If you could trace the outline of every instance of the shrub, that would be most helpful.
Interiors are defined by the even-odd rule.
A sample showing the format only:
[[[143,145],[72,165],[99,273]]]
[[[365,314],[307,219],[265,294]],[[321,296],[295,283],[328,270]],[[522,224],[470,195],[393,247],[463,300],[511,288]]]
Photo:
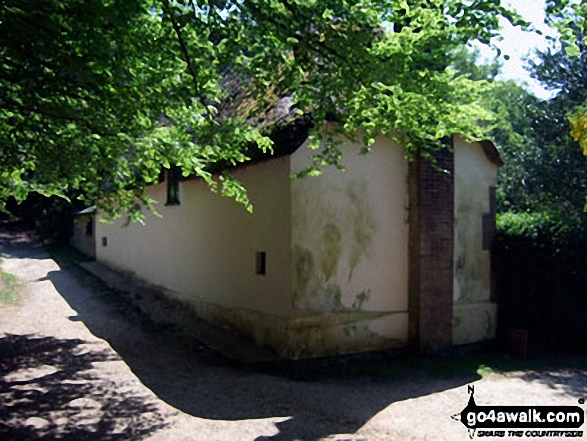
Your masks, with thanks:
[[[511,328],[529,329],[531,341],[550,346],[572,348],[587,348],[587,239],[581,228],[560,220],[559,216],[546,213],[508,213],[498,215],[497,222],[498,228],[493,253],[494,271],[499,307],[499,328],[502,333]]]

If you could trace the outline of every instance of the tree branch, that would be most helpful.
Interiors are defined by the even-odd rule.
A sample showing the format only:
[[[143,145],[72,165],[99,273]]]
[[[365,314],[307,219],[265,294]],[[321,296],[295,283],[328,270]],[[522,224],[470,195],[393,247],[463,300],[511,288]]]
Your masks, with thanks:
[[[170,5],[168,0],[163,0],[163,9],[168,15],[175,33],[182,52],[185,58],[185,61],[188,67],[188,70],[192,78],[194,90],[194,94],[201,100],[200,93],[199,84],[196,71],[193,64],[192,60],[190,56],[188,48],[182,34],[181,29],[175,18],[174,14],[173,9]]]

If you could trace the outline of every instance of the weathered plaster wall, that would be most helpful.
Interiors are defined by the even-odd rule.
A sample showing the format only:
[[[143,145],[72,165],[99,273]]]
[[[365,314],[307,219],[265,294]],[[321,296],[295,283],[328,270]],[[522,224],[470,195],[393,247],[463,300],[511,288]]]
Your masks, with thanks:
[[[260,344],[285,344],[286,317],[292,303],[290,284],[291,213],[289,176],[290,172],[289,157],[281,157],[273,160],[251,165],[235,171],[235,177],[244,184],[255,207],[252,215],[233,200],[212,193],[200,179],[181,182],[180,195],[181,205],[165,207],[166,183],[155,185],[149,188],[150,195],[159,202],[156,207],[162,218],[148,215],[144,225],[136,224],[121,228],[122,220],[111,224],[97,223],[97,260],[129,273],[141,279],[164,288],[167,294],[191,306],[203,317],[219,323],[225,323],[253,337]],[[255,274],[256,252],[266,252],[266,275]],[[102,238],[106,238],[108,246],[103,246]]]
[[[344,172],[327,168],[320,177],[297,179],[292,182],[292,282],[294,311],[290,323],[291,351],[296,355],[312,355],[318,353],[373,349],[406,343],[407,335],[408,226],[407,221],[407,165],[400,148],[381,136],[376,141],[370,154],[359,155],[360,146],[347,143],[343,146],[343,163],[348,169]],[[292,155],[292,171],[297,171],[308,165],[308,150],[303,147]]]
[[[490,255],[489,250],[483,250],[483,230],[482,226],[483,216],[490,212],[490,187],[495,186],[497,166],[489,160],[478,143],[466,143],[461,137],[455,137],[455,270],[453,324],[453,344],[464,344],[493,338],[495,334],[496,316],[496,305],[490,302],[491,278]]]
[[[380,136],[369,155],[359,155],[360,146],[347,143],[342,147],[346,173],[327,168],[320,177],[290,180],[290,174],[308,165],[308,150],[303,146],[291,156],[278,158],[239,169],[234,173],[248,190],[255,207],[253,216],[233,201],[211,193],[201,180],[181,182],[180,206],[165,206],[166,183],[154,185],[149,190],[163,218],[148,215],[145,225],[135,224],[122,228],[120,220],[112,225],[96,223],[97,260],[165,289],[168,295],[191,306],[201,317],[220,324],[226,324],[251,337],[259,344],[274,347],[281,355],[292,358],[404,346],[408,338],[408,260],[409,235],[408,214],[408,165],[399,146]],[[453,344],[462,344],[492,337],[495,329],[495,305],[490,302],[490,252],[482,250],[482,218],[489,210],[489,187],[495,184],[496,166],[489,161],[478,144],[469,145],[457,137],[455,143],[455,228]],[[263,251],[267,257],[267,275],[255,274],[256,253]]]
[[[93,222],[93,215],[82,215],[74,218],[74,222],[72,235],[70,239],[70,244],[79,251],[89,257],[95,258],[95,234],[87,235],[87,226],[88,222]]]

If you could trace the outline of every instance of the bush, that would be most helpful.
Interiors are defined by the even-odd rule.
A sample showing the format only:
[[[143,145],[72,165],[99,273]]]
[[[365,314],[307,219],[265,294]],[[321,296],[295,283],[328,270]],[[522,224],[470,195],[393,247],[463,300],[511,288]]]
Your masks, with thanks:
[[[583,349],[587,348],[587,239],[581,228],[571,225],[548,213],[510,213],[497,215],[497,234],[493,252],[494,271],[499,307],[499,328],[501,333],[513,328],[529,329],[531,342],[556,347]]]
[[[23,221],[26,226],[33,228],[41,240],[47,244],[55,244],[60,245],[67,244],[73,230],[73,218],[72,213],[75,209],[70,202],[62,198],[56,197],[46,197],[36,193],[32,193],[24,202],[19,205],[13,203],[8,206],[14,216]]]

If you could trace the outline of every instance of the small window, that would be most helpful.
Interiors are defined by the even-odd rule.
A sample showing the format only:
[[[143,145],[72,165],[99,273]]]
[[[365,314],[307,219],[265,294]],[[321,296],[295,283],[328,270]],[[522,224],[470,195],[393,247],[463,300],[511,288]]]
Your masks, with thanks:
[[[107,247],[108,243],[107,237],[102,237],[102,245],[103,247]]]
[[[166,205],[179,205],[180,203],[179,192],[180,194],[180,174],[181,172],[179,167],[173,166],[167,172],[167,200]]]
[[[266,273],[266,252],[257,252],[256,255],[256,274],[261,275],[265,275]]]

